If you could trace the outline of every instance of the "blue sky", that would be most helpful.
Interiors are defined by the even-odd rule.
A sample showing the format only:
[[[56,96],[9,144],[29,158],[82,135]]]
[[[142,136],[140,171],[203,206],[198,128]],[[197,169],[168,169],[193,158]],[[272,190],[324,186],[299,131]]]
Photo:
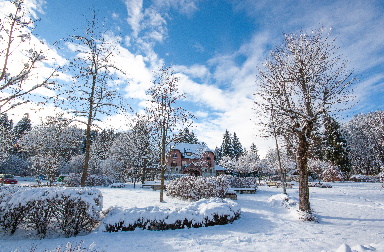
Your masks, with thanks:
[[[284,33],[307,31],[323,26],[327,29],[331,28],[344,58],[350,61],[348,65],[359,79],[354,88],[358,103],[345,116],[384,108],[384,1],[326,1],[287,0],[283,1],[263,0],[222,1],[176,0],[154,0],[150,1],[134,0],[50,1],[26,0],[36,10],[36,14],[40,19],[35,33],[49,44],[73,34],[73,29],[84,27],[84,16],[89,17],[93,9],[97,10],[99,19],[103,19],[114,35],[122,37],[120,63],[125,66],[129,75],[126,95],[138,110],[142,109],[145,91],[150,85],[151,72],[162,64],[172,65],[180,77],[180,89],[186,93],[188,99],[182,103],[198,117],[193,129],[201,141],[205,142],[212,148],[220,145],[225,129],[236,133],[245,147],[249,147],[252,142],[256,143],[263,155],[273,145],[267,140],[257,137],[260,128],[254,124],[253,94],[257,87],[255,81],[258,68],[267,57],[269,50],[281,44]]]

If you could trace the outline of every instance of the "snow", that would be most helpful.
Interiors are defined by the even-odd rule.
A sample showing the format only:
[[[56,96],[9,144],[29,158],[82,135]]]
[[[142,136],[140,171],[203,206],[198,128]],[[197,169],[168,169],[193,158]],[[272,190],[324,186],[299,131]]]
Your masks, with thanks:
[[[0,251],[30,251],[32,247],[37,251],[52,250],[66,247],[68,242],[75,246],[82,243],[83,248],[92,248],[97,251],[237,251],[341,251],[384,251],[384,190],[379,183],[373,183],[335,182],[332,188],[310,188],[311,204],[318,218],[316,222],[303,222],[294,215],[296,205],[285,206],[278,203],[286,201],[285,196],[281,194],[281,188],[259,186],[256,194],[239,194],[237,202],[242,212],[240,219],[236,220],[231,224],[219,226],[160,231],[139,230],[114,233],[108,233],[97,230],[88,235],[68,238],[34,239],[27,236],[0,236]],[[103,194],[103,210],[115,205],[125,208],[141,208],[154,207],[175,209],[187,207],[191,202],[179,200],[165,196],[165,203],[159,203],[159,192],[146,188],[142,188],[128,184],[126,188],[99,188]],[[295,202],[298,198],[298,189],[295,185],[292,189],[287,189],[290,198],[289,202]]]

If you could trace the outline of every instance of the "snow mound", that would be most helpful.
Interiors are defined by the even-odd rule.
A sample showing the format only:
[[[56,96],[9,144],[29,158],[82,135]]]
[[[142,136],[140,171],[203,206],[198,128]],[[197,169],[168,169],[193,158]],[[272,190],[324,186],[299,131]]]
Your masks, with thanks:
[[[286,194],[281,193],[281,194],[272,195],[268,200],[269,203],[274,206],[283,206],[287,208],[291,208],[297,205],[298,200],[291,197],[290,197]]]
[[[275,194],[277,195],[272,195],[268,200],[269,203],[273,206],[281,206],[285,207],[288,211],[290,216],[294,219],[297,219],[307,221],[317,221],[317,218],[312,211],[303,211],[299,210],[298,205],[298,199],[296,198],[291,197],[285,194]]]

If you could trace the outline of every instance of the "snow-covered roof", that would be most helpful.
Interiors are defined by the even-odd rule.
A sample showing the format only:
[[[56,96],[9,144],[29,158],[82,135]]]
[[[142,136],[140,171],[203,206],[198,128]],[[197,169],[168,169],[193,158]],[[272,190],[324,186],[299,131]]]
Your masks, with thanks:
[[[203,153],[208,151],[211,152],[213,152],[207,146],[200,144],[180,143],[176,143],[170,148],[174,150],[178,150],[183,154],[184,158],[200,158]]]
[[[215,167],[215,171],[223,171],[227,170],[223,167],[218,165],[215,165],[214,169]]]

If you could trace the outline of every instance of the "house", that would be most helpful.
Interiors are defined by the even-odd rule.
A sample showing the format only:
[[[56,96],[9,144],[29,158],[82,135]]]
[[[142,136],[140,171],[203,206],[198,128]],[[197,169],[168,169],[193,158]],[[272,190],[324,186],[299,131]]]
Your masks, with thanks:
[[[213,151],[208,148],[207,146],[199,144],[177,143],[172,146],[170,152],[168,153],[167,168],[167,174],[187,174],[195,176],[216,176],[215,163],[215,157]]]

